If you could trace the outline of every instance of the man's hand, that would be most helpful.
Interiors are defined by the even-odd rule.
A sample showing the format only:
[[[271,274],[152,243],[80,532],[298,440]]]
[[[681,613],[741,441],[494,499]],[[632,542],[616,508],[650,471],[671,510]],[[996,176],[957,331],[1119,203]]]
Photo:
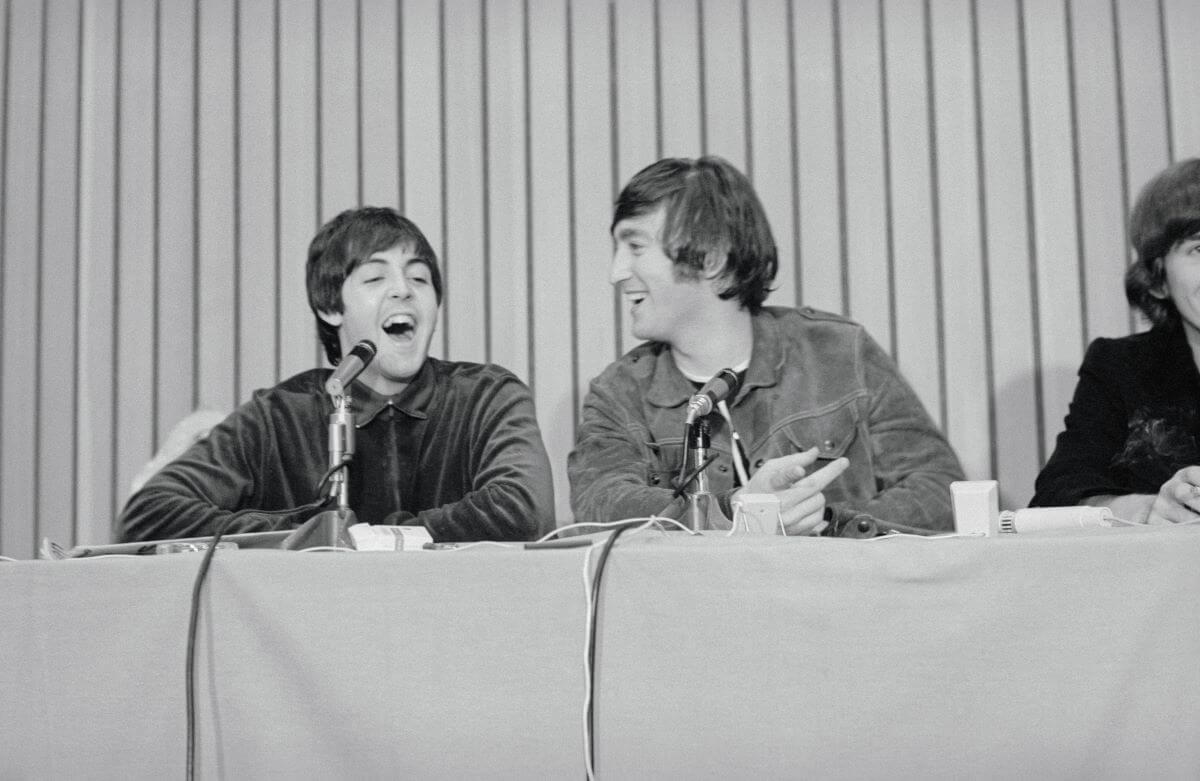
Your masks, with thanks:
[[[1147,524],[1160,524],[1189,522],[1200,519],[1200,466],[1189,466],[1180,470],[1162,485],[1150,508],[1146,520]]]
[[[779,497],[781,518],[785,532],[790,535],[801,535],[818,533],[825,527],[824,510],[826,505],[823,489],[843,473],[849,465],[848,458],[838,458],[810,475],[807,470],[816,462],[819,451],[814,447],[809,450],[769,460],[754,474],[743,490],[747,493],[770,493]]]

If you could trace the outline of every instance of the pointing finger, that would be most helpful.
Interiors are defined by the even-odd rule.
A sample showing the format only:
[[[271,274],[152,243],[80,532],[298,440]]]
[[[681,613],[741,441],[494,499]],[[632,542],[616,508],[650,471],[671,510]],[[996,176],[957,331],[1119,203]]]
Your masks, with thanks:
[[[799,481],[798,485],[817,491],[821,491],[845,472],[849,465],[849,460],[844,457],[840,457],[818,470],[808,475]]]

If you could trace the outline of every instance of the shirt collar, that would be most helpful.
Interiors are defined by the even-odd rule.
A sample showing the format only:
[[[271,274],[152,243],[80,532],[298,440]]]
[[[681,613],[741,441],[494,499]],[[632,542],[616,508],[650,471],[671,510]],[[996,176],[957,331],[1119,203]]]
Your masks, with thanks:
[[[395,395],[384,395],[376,392],[368,386],[356,379],[351,386],[351,408],[355,417],[355,427],[360,429],[366,427],[384,410],[391,407],[410,417],[425,420],[428,416],[426,411],[432,399],[436,380],[436,374],[431,365],[431,360],[427,359],[417,374],[404,390]]]
[[[751,360],[743,383],[733,403],[738,404],[751,388],[774,386],[778,381],[783,362],[783,356],[776,319],[764,309],[752,317],[753,338]],[[655,406],[669,408],[686,404],[695,392],[695,386],[678,370],[668,345],[660,345],[654,356],[655,364],[650,385],[647,391],[647,401]]]

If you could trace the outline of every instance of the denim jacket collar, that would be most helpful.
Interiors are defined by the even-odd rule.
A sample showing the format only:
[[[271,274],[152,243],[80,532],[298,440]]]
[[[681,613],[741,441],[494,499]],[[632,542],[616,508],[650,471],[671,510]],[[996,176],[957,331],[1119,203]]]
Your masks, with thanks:
[[[751,360],[743,383],[733,404],[740,402],[751,388],[775,386],[778,382],[783,364],[783,352],[777,322],[773,318],[760,313],[752,316],[753,339]],[[656,407],[669,408],[685,405],[695,392],[695,387],[679,370],[668,345],[660,343],[653,345],[654,367],[650,385],[647,392],[647,401]]]

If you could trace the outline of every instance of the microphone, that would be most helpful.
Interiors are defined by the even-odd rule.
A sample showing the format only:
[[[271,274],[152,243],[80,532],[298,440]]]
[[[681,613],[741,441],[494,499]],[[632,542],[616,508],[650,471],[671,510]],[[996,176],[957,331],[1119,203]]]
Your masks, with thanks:
[[[325,384],[325,389],[328,394],[335,397],[344,396],[346,387],[358,376],[375,357],[377,350],[373,342],[365,339],[358,342],[347,355],[343,358]]]
[[[686,422],[690,425],[695,419],[709,414],[719,402],[724,401],[736,395],[740,382],[736,373],[732,369],[726,368],[721,370],[698,391],[690,400],[688,404]]]

